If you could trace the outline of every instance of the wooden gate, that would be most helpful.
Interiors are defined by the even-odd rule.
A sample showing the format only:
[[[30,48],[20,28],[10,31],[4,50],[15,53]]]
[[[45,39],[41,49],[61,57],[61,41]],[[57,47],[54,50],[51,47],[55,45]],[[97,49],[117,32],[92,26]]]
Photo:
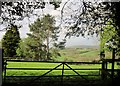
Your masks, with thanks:
[[[12,78],[19,77],[17,78],[24,77],[31,77],[29,76],[8,76],[7,74],[7,70],[41,70],[41,71],[45,70],[46,72],[41,75],[37,76],[36,75],[33,79],[33,75],[32,78],[30,80],[24,81],[24,84],[23,82],[19,82],[19,84],[23,83],[23,86],[29,85],[27,86],[29,86],[33,84],[35,82],[42,79],[42,78],[47,77],[60,77],[60,82],[59,80],[60,86],[62,86],[65,82],[64,77],[77,77],[79,81],[82,80],[82,82],[87,83],[85,84],[89,83],[89,84],[91,83],[89,79],[86,77],[91,76],[101,76],[101,71],[100,73],[101,68],[92,68],[93,67],[91,66],[91,68],[76,68],[75,68],[70,65],[75,65],[79,66],[84,64],[84,65],[94,65],[98,64],[100,65],[103,63],[97,62],[48,62],[44,61],[46,62],[42,61],[29,61],[13,60],[6,60],[6,64],[10,65],[9,64],[8,62],[19,62],[17,63],[22,62],[31,62],[46,63],[52,63],[50,64],[54,63],[59,64],[52,68],[44,68],[46,67],[40,68],[18,68],[20,67],[16,68],[10,68],[6,66],[8,65],[5,65],[4,77],[4,81],[5,83],[9,81],[9,80],[6,79],[10,78],[14,77]],[[59,75],[52,75],[46,76],[53,71],[55,70],[57,70],[61,71],[61,74]],[[83,74],[80,72],[78,71],[95,71],[99,72],[96,74],[92,73],[94,74]],[[66,71],[72,71],[75,73],[72,75],[68,75],[70,74],[66,75],[65,72]]]

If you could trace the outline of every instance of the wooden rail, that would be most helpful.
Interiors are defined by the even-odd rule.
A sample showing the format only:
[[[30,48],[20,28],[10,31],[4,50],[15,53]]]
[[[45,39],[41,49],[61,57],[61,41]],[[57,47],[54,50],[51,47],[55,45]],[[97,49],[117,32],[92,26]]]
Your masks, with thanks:
[[[50,70],[52,68],[5,68],[8,70]],[[87,69],[83,68],[76,68],[73,70],[102,70],[99,68],[85,68]],[[59,69],[54,69],[57,70],[62,70],[62,68],[57,68]],[[66,70],[71,70],[69,69],[63,69]]]
[[[40,63],[44,62],[47,63],[45,62],[50,63],[62,63],[65,64],[63,63],[72,64],[103,64],[100,62],[59,62],[55,61],[57,62],[49,61],[31,61],[19,60],[6,60],[7,63],[8,61],[11,62],[42,62]]]

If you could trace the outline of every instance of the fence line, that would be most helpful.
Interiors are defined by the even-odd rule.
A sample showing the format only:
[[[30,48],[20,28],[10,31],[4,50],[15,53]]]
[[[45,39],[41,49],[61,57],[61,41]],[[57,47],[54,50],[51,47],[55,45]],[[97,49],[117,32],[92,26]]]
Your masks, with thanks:
[[[76,75],[64,75],[64,70],[71,70],[77,74],[78,77],[78,75],[84,79],[86,80],[88,80],[83,77],[84,76],[100,76],[100,70],[102,69],[98,68],[91,68],[93,67],[89,68],[73,68],[68,65],[69,64],[76,64],[74,65],[78,64],[76,65],[85,64],[95,64],[93,65],[98,64],[103,64],[99,62],[57,62],[43,61],[31,61],[17,60],[6,60],[6,62],[4,74],[4,79],[7,77],[15,77],[13,76],[6,76],[6,70],[48,70],[48,72],[47,72],[42,75],[38,76],[38,78],[37,79],[42,77],[46,77],[48,76],[44,76],[54,70],[61,70],[61,75],[55,75],[57,76],[53,75],[53,77],[59,76],[57,77],[62,77],[61,81],[63,78],[63,77],[68,76],[76,76]],[[59,64],[54,68],[7,68],[7,62],[38,62],[43,63],[41,62],[50,63],[61,63]],[[95,75],[87,75],[83,74],[85,75],[82,74],[82,75],[77,72],[76,70],[98,70],[99,71],[98,75],[93,74]],[[57,68],[62,65],[64,67],[61,68]],[[64,68],[65,64],[68,68]]]
[[[102,62],[59,62],[45,61],[31,61],[17,60],[6,60],[4,68],[5,68],[4,73],[4,82],[6,78],[7,77],[37,77],[33,80],[31,80],[32,82],[43,77],[61,77],[61,85],[63,82],[63,77],[75,76],[79,76],[80,77],[86,81],[89,81],[85,78],[83,77],[86,76],[103,76],[101,74],[103,70],[107,71],[105,72],[111,71],[111,69],[106,69],[107,67],[105,69],[102,69],[103,62],[106,62],[104,64],[107,66],[108,61],[110,64],[112,62],[111,59],[107,59]],[[7,62],[19,62],[17,63],[22,62],[32,62],[47,63],[59,63],[56,67],[52,68],[26,68],[28,67],[24,68],[7,68]],[[6,76],[6,70],[49,70],[46,72],[42,74],[44,75],[37,76]],[[91,68],[93,67],[89,68],[73,68],[69,65],[73,64],[71,65],[75,64],[75,65],[90,64],[88,65],[92,64],[90,65],[100,64],[101,66],[101,68]],[[78,70],[86,70],[84,71],[89,70],[87,71],[92,70],[90,71],[95,70],[97,71],[98,69],[98,74],[91,74],[93,75],[85,74],[80,74],[82,73],[75,71]],[[46,76],[46,75],[54,70],[61,70],[61,75],[53,75],[51,76],[52,75]],[[71,70],[76,74],[78,75],[70,75],[72,74],[68,75],[64,75],[64,71],[67,70]],[[120,60],[116,59],[114,60],[117,62],[119,62]],[[119,70],[117,69],[113,70],[115,71]],[[61,66],[62,66],[61,68],[57,68]],[[67,68],[64,67],[67,66]]]

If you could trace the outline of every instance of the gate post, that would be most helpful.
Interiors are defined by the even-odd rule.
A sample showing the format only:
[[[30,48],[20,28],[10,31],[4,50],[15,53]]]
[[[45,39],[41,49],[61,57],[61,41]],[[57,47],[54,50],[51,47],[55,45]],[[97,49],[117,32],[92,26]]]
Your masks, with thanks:
[[[113,48],[112,57],[112,69],[111,73],[112,83],[114,79],[114,68],[115,56],[115,48]]]
[[[102,65],[102,75],[101,73],[102,80],[104,80],[108,77],[107,76],[105,72],[107,71],[105,71],[107,63],[106,65],[106,63],[104,59],[103,58]]]
[[[63,86],[63,82],[64,74],[64,68],[65,62],[62,62],[63,67],[62,68],[62,75],[61,82],[61,86]]]
[[[100,54],[100,58],[102,61],[102,69],[101,76],[102,80],[105,80],[107,76],[106,75],[105,70],[107,67],[106,68],[107,64],[105,60],[105,51],[101,51]]]
[[[3,49],[0,48],[0,86],[2,86],[3,74]]]

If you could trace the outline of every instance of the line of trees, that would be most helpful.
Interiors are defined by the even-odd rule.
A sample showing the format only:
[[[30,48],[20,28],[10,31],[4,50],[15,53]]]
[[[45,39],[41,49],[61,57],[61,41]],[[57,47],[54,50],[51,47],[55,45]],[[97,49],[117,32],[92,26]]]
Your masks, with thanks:
[[[49,15],[43,15],[45,16],[41,19],[38,18],[33,24],[29,25],[29,26],[31,33],[28,33],[28,37],[19,41],[20,43],[17,42],[16,44],[19,45],[15,48],[16,50],[16,52],[14,51],[15,52],[14,55],[4,55],[7,56],[16,56],[30,58],[38,60],[49,60],[53,58],[54,57],[60,56],[59,52],[58,52],[60,48],[64,48],[65,40],[63,42],[59,42],[57,41],[59,36],[58,37],[59,29],[58,27],[55,27],[55,22],[54,18]],[[5,28],[0,29],[0,31],[7,30],[7,33],[9,29],[7,28],[9,27],[11,28],[16,22],[21,21],[25,18],[30,18],[31,15],[39,17],[39,14],[35,14],[34,11],[36,9],[44,9],[46,4],[47,3],[42,1],[38,2],[30,2],[27,1],[23,2],[0,2],[1,6],[1,19],[0,24],[2,24],[6,26]],[[61,1],[55,1],[57,0],[48,3],[52,5],[53,5],[55,10],[57,7],[61,7],[60,6]],[[6,45],[6,43],[4,43],[2,44],[4,49],[7,48]],[[6,38],[7,37],[2,38],[6,40],[3,41],[2,39],[2,42],[7,41]],[[6,49],[4,53],[7,52],[8,52],[7,49]],[[6,32],[5,36],[7,34]],[[10,34],[9,37],[11,37]],[[9,15],[6,15],[7,14]]]
[[[120,6],[120,2],[90,2],[80,1],[80,2],[82,5],[79,9],[75,10],[71,8],[72,4],[75,5],[74,2],[71,2],[70,6],[67,5],[67,2],[71,1],[69,0],[63,5],[63,7],[61,11],[61,15],[62,17],[67,13],[63,11],[66,9],[65,7],[69,8],[69,10],[74,10],[73,12],[68,19],[64,18],[60,18],[63,19],[65,19],[61,21],[67,23],[67,25],[70,25],[70,28],[67,28],[68,33],[65,35],[70,36],[80,36],[80,35],[84,36],[87,31],[88,35],[99,34],[99,32],[103,32],[104,26],[109,24],[106,23],[108,22],[115,27],[115,36],[111,39],[113,39],[113,41],[109,40],[112,44],[112,45],[116,46],[117,50],[117,52],[120,52],[120,28],[120,9],[119,11]],[[37,9],[44,9],[46,4],[44,1],[38,2],[30,2],[24,1],[26,2],[18,2],[14,3],[10,2],[2,2],[2,9],[4,9],[3,13],[1,14],[1,18],[2,22],[0,23],[8,22],[8,25],[12,25],[16,20],[21,20],[25,18],[27,16],[28,18],[32,14],[37,16],[37,14],[34,14],[34,10]],[[61,2],[55,2],[58,0],[56,0],[51,3],[50,1],[49,4],[53,4],[55,8],[57,8],[59,7]],[[9,16],[4,14],[9,14]],[[47,53],[49,52],[47,49]],[[48,56],[49,58],[49,54],[47,54]],[[112,19],[112,23],[111,21]]]
[[[32,33],[27,33],[28,37],[20,40],[19,32],[17,26],[14,26],[14,25],[8,30],[7,31],[2,40],[2,46],[4,50],[4,56],[7,57],[11,57],[18,56],[24,58],[22,59],[37,60],[45,60],[43,61],[49,60],[53,60],[59,56],[60,56],[59,49],[64,48],[65,46],[65,41],[62,42],[58,42],[59,32],[60,32],[58,27],[55,26],[55,21],[54,17],[50,16],[52,15],[46,14],[48,15],[45,15],[41,18],[39,18],[33,23],[29,25],[30,31]]]
[[[58,39],[59,35],[58,37],[59,32],[59,28],[55,26],[55,20],[53,16],[52,18],[52,16],[48,14],[49,15],[45,15],[40,19],[39,17],[33,24],[29,25],[30,31],[32,33],[27,33],[28,37],[26,38],[22,41],[21,41],[19,45],[20,45],[18,49],[17,48],[17,53],[20,57],[24,57],[31,58],[35,60],[50,60],[58,56],[60,56],[59,51],[58,53],[59,47]]]

